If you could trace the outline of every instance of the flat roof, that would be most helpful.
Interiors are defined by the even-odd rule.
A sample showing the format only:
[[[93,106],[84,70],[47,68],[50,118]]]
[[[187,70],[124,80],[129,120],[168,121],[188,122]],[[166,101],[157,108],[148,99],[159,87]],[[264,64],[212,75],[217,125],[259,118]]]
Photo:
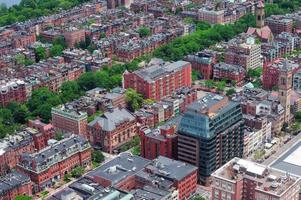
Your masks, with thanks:
[[[280,170],[286,172],[296,175],[301,177],[301,140],[297,141],[292,147],[283,153],[280,157],[270,164],[270,167],[272,167]]]

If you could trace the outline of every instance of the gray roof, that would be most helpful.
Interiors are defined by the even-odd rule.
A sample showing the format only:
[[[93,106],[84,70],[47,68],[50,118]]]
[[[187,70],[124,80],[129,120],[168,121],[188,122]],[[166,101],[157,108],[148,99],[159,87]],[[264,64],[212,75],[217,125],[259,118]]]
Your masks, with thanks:
[[[30,178],[26,175],[22,173],[16,172],[12,172],[0,178],[0,196],[8,191],[12,190],[20,186],[30,182]]]
[[[87,174],[87,177],[92,177],[90,178],[99,177],[108,180],[112,182],[112,185],[114,185],[125,179],[127,177],[135,175],[138,171],[142,170],[147,165],[151,163],[151,161],[144,158],[138,156],[134,156],[129,153],[122,153],[118,155],[118,157],[102,165],[102,166]]]
[[[168,158],[167,157],[159,156],[158,158],[154,160],[155,161],[146,167],[151,170],[155,174],[173,179],[179,181],[181,180],[192,173],[198,169],[198,168],[192,165],[179,161]]]
[[[160,78],[173,72],[181,70],[184,67],[190,64],[189,62],[183,61],[176,61],[178,62],[171,63],[155,64],[145,68],[143,68],[134,72],[135,73],[142,78],[149,82],[155,81],[155,80]]]
[[[130,112],[125,109],[113,108],[115,109],[111,112],[106,112],[102,115],[98,117],[91,122],[90,121],[89,126],[94,126],[97,122],[102,128],[102,130],[107,131],[111,131],[115,130],[118,125],[126,121],[131,121],[135,120],[135,118]]]
[[[298,142],[285,152],[277,159],[272,163],[271,162],[270,167],[290,173],[298,176],[301,177],[301,165],[297,165],[289,163],[290,162],[285,162],[285,161],[287,158],[288,157],[299,148],[301,148],[301,140]]]

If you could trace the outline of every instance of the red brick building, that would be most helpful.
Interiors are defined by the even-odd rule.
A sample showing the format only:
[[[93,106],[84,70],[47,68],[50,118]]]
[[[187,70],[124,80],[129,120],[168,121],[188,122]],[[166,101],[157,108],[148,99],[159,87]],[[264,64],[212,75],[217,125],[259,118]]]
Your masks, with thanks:
[[[266,25],[270,28],[273,34],[279,34],[283,32],[287,32],[292,33],[293,29],[293,20],[285,17],[281,15],[273,15],[269,17],[265,20]]]
[[[300,66],[299,64],[293,61],[289,60],[282,59],[278,59],[271,63],[266,63],[263,67],[263,74],[262,78],[263,84],[263,88],[266,89],[270,90],[274,88],[274,87],[278,87],[279,77],[280,72],[280,68],[285,65],[291,65],[292,69],[293,69],[293,73],[296,73]]]
[[[134,156],[128,153],[121,153],[118,157],[106,163],[86,176],[105,187],[112,186],[118,189],[131,193],[135,197],[139,199],[145,197],[157,197],[155,199],[183,200],[188,199],[196,192],[197,180],[197,168],[189,164],[171,159],[166,157],[160,156],[156,160],[150,161],[138,156]]]
[[[17,102],[22,103],[26,102],[27,98],[26,87],[25,83],[22,81],[18,80],[16,81],[12,81],[2,85],[0,85],[0,102],[1,106],[5,107],[8,106],[9,103],[14,101]]]
[[[6,174],[8,172],[12,169],[15,168],[19,161],[21,154],[25,153],[25,152],[29,153],[33,153],[36,149],[31,134],[26,131],[22,131],[24,132],[20,132],[9,138],[5,138],[4,140],[0,141],[0,175]]]
[[[238,65],[234,65],[223,63],[219,63],[214,65],[213,76],[214,79],[218,79],[219,80],[224,79],[237,82],[235,83],[239,85],[241,85],[242,84],[245,77],[246,72],[244,68],[243,67]]]
[[[53,139],[55,136],[55,130],[52,124],[45,124],[39,120],[37,119],[35,120],[29,120],[28,125],[30,127],[37,130],[38,131],[34,134],[32,134],[32,135],[36,149],[39,150],[40,150],[48,146],[48,140]]]
[[[36,37],[35,33],[22,33],[18,35],[12,37],[12,47],[15,48],[22,48],[26,47],[31,44],[35,42],[36,42]]]
[[[53,107],[51,112],[52,114],[52,123],[55,129],[65,132],[67,132],[75,134],[86,135],[87,131],[87,113],[82,112],[78,112],[72,108],[69,108],[64,105],[60,105],[59,107],[54,108]]]
[[[127,88],[131,88],[135,89],[139,93],[140,93],[146,98],[152,99],[159,100],[174,93],[178,89],[184,87],[191,87],[191,64],[187,62],[183,61],[179,61],[172,63],[168,63],[170,64],[165,63],[161,60],[158,61],[154,61],[154,63],[150,63],[148,67],[132,72],[128,72],[126,71],[123,75],[123,87],[127,89]]]
[[[207,50],[201,52],[199,52],[193,55],[191,55],[187,56],[186,60],[191,63],[192,67],[192,69],[199,71],[202,77],[203,78],[207,80],[212,79],[213,75],[213,67],[217,62],[217,56],[215,52]]]
[[[75,44],[81,41],[85,41],[85,30],[83,29],[79,30],[69,30],[63,33],[65,39],[68,46],[69,47],[74,47]]]
[[[159,156],[164,156],[173,159],[177,159],[177,136],[175,133],[175,127],[171,126],[164,126],[159,129],[152,130],[146,127],[142,127],[140,130],[140,138],[141,156],[147,159],[153,160]]]
[[[100,147],[104,151],[112,154],[114,150],[118,150],[119,147],[133,139],[133,137],[137,135],[137,123],[135,118],[130,112],[123,108],[124,109],[114,108],[110,108],[109,111],[98,117],[94,120],[88,124],[88,137],[91,143]]]
[[[17,166],[17,170],[24,173],[28,175],[34,184],[34,191],[40,191],[47,187],[51,187],[55,181],[57,181],[63,178],[65,174],[70,173],[75,167],[79,166],[86,167],[91,164],[91,147],[88,141],[81,136],[76,135],[72,135],[68,138],[66,138],[53,145],[46,148],[36,153],[32,154],[25,153],[21,157],[20,162]]]
[[[0,200],[13,200],[19,195],[24,195],[31,196],[32,194],[32,183],[30,179],[27,175],[17,172],[12,172],[0,178]]]

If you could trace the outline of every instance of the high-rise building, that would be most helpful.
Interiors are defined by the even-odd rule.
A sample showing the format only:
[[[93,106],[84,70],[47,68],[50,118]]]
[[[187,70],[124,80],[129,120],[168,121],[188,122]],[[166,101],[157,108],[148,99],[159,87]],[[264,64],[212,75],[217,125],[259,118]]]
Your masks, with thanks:
[[[292,83],[293,71],[290,64],[286,64],[289,62],[286,60],[284,65],[280,68],[279,79],[278,85],[279,89],[279,100],[284,109],[285,114],[284,119],[285,123],[289,123],[291,117],[290,112],[290,104],[292,88]]]
[[[210,181],[210,174],[234,157],[243,157],[243,137],[244,139],[243,127],[242,112],[239,103],[229,100],[227,96],[222,96],[211,93],[209,93],[201,99],[193,103],[187,107],[187,111],[185,112],[178,129],[178,159],[185,162],[195,165],[199,168],[199,181],[203,184],[207,185]]]

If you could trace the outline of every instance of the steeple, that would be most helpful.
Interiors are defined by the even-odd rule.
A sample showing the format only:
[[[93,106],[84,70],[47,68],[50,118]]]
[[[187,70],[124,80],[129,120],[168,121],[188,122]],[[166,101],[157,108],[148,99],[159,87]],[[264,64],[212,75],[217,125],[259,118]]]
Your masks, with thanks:
[[[265,13],[264,8],[264,3],[260,0],[257,5],[256,10],[256,27],[259,28],[265,27],[264,26]]]

